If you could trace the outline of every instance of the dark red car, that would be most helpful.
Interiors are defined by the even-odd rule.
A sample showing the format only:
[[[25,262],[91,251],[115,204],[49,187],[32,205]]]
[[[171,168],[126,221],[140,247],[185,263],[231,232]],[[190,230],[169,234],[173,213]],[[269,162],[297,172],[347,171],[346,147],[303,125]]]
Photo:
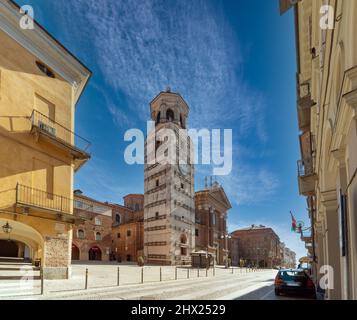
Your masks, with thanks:
[[[315,286],[312,280],[308,274],[304,270],[300,269],[280,269],[275,279],[275,295],[280,296],[278,295],[285,294],[294,294],[316,299],[316,291]]]

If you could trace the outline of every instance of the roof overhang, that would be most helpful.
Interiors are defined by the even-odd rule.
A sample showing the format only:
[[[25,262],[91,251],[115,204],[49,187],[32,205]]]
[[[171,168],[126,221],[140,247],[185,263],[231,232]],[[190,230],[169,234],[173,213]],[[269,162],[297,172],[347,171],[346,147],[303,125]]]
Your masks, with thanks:
[[[56,73],[69,83],[70,83],[74,91],[74,103],[77,103],[82,93],[92,74],[90,70],[83,64],[61,44],[42,27],[39,23],[34,20],[34,29],[22,29],[19,22],[23,16],[18,5],[12,0],[0,1],[0,29],[6,33],[23,47],[49,67]]]

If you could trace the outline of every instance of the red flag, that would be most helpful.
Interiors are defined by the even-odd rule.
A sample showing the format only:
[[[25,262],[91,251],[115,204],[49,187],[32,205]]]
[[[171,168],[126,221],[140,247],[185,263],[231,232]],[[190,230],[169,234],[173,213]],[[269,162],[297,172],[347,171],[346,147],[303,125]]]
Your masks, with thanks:
[[[296,232],[297,224],[296,226],[296,221],[291,211],[290,211],[292,222],[291,231]]]

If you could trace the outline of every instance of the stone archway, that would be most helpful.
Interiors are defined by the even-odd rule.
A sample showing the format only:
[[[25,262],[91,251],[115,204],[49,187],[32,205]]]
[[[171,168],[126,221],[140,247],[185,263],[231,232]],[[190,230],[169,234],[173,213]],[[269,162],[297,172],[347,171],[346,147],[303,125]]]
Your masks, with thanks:
[[[28,260],[43,259],[43,252],[44,242],[43,238],[39,232],[32,227],[27,224],[17,221],[9,219],[0,218],[0,240],[11,241],[16,242],[18,249],[18,253],[17,257],[24,258]],[[11,233],[9,234],[4,233],[2,226],[6,224],[8,222],[12,229]]]

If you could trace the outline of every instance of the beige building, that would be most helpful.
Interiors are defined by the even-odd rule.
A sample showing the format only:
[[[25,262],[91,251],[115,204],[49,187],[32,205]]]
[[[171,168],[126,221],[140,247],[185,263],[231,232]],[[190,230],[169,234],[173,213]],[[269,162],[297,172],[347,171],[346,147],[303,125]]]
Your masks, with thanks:
[[[144,192],[144,255],[147,262],[151,263],[172,265],[190,263],[190,255],[195,247],[195,235],[194,178],[194,169],[190,162],[190,140],[179,132],[180,128],[185,130],[189,111],[189,107],[180,95],[167,90],[156,96],[150,105],[151,118],[155,123],[155,129],[148,136],[145,147]],[[176,156],[175,163],[170,162],[166,164],[160,163],[157,158],[160,153],[162,157]],[[177,141],[169,146],[171,140],[166,129],[170,129]],[[184,153],[179,157],[179,151]]]
[[[4,259],[20,262],[25,260],[40,263],[44,268],[45,278],[67,278],[70,274],[72,228],[76,220],[73,214],[73,175],[89,158],[87,141],[74,134],[74,117],[76,104],[91,74],[89,70],[40,26],[36,22],[33,29],[21,29],[20,24],[22,15],[18,6],[12,1],[0,1],[0,183],[0,255]]]
[[[302,236],[313,262],[313,274],[316,281],[320,279],[323,266],[332,266],[334,284],[328,288],[325,295],[326,299],[357,299],[357,181],[356,176],[357,166],[357,1],[350,0],[342,1],[301,0],[294,6],[295,14],[297,57],[298,66],[297,83],[297,107],[300,132],[301,158],[298,164],[298,176],[300,193],[307,197],[307,201],[312,229]],[[288,9],[288,1],[281,1],[281,9]],[[324,15],[319,12],[329,9]],[[328,25],[320,24],[328,21]],[[326,4],[331,7],[321,7]]]

